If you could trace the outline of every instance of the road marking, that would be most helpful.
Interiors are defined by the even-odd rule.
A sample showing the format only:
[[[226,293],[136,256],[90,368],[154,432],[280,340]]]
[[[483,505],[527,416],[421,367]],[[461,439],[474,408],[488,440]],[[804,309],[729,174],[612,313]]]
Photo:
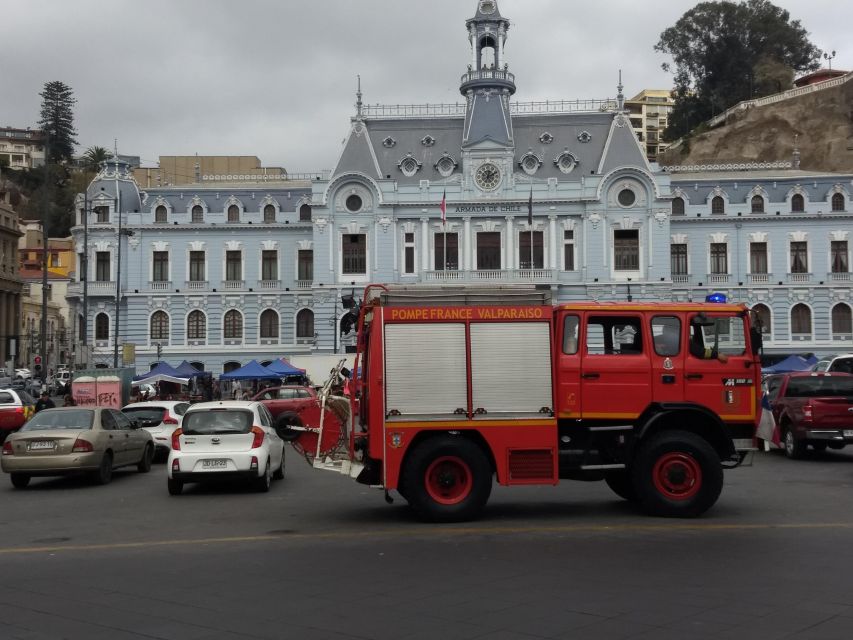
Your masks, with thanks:
[[[475,527],[450,527],[438,525],[413,529],[394,530],[291,533],[178,540],[160,540],[84,545],[52,545],[25,547],[10,547],[0,548],[0,555],[7,555],[62,552],[67,551],[98,551],[215,544],[233,544],[278,541],[289,539],[302,540],[348,540],[383,538],[405,538],[445,536],[464,536],[538,534],[614,533],[654,533],[693,532],[709,533],[731,531],[792,530],[825,530],[829,529],[848,530],[853,529],[853,522],[834,523],[702,524],[629,524],[573,525],[538,527]]]

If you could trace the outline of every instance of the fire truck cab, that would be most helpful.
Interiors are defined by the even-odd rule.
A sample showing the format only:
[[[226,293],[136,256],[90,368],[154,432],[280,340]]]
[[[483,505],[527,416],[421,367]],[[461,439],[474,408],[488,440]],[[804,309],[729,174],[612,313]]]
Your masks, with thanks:
[[[358,352],[346,464],[336,466],[364,483],[399,492],[424,520],[455,521],[474,518],[487,502],[494,481],[501,485],[556,484],[560,479],[603,480],[619,495],[656,516],[698,517],[715,503],[723,486],[723,468],[736,466],[752,446],[759,414],[760,368],[753,348],[748,309],[744,305],[676,303],[575,303],[552,306],[549,291],[506,286],[497,290],[389,288],[368,287],[358,318]],[[318,450],[314,465],[329,467],[335,454]]]

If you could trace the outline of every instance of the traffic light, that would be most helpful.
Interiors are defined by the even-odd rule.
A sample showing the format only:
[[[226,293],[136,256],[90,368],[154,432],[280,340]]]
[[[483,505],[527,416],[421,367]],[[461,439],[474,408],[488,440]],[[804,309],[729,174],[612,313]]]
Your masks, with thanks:
[[[41,360],[41,356],[37,355],[34,358],[34,363],[36,367],[40,367],[42,359]]]

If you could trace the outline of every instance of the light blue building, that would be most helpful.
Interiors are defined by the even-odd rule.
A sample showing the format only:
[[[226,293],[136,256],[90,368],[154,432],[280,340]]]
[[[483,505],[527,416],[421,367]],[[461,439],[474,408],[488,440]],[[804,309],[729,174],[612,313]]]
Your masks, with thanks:
[[[136,343],[138,369],[157,360],[157,348],[168,362],[189,359],[217,373],[252,359],[342,353],[352,344],[352,337],[338,338],[339,294],[357,292],[369,281],[447,286],[522,283],[550,286],[556,300],[699,300],[716,290],[756,307],[765,322],[767,352],[846,350],[851,343],[850,248],[853,176],[812,173],[799,168],[793,148],[792,161],[743,166],[681,168],[669,171],[648,162],[625,112],[621,85],[615,101],[515,102],[516,82],[504,52],[510,25],[493,0],[479,0],[475,16],[465,23],[472,54],[459,84],[462,100],[454,105],[366,106],[359,91],[355,116],[334,169],[309,181],[268,184],[204,184],[139,191],[121,162],[109,162],[88,189],[89,310],[87,324],[94,350],[91,360],[112,363],[116,278],[121,277],[119,341]],[[82,282],[70,294],[80,314]],[[118,235],[117,205],[130,236]],[[82,217],[72,232],[82,248]],[[117,273],[117,238],[121,237],[122,269]]]

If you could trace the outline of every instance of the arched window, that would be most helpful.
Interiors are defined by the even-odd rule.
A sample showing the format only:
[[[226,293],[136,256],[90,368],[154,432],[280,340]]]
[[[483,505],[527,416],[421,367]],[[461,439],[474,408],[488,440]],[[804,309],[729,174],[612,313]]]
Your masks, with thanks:
[[[312,219],[312,210],[311,206],[307,204],[303,204],[299,210],[299,220],[302,222],[310,222]]]
[[[165,206],[160,205],[156,207],[155,212],[155,223],[167,223],[167,210]]]
[[[228,373],[236,370],[242,367],[239,362],[230,361],[223,364],[223,373]]]
[[[683,198],[677,196],[672,202],[672,216],[681,216],[685,215],[685,203]]]
[[[201,310],[194,310],[187,316],[187,337],[191,340],[206,340],[206,316]]]
[[[791,199],[791,209],[792,213],[800,213],[804,212],[805,208],[805,203],[803,195],[799,194],[794,194]]]
[[[296,334],[297,338],[314,338],[314,314],[311,310],[303,309],[297,313],[296,322]]]
[[[716,196],[712,199],[711,208],[711,213],[714,215],[720,215],[725,214],[725,200],[720,196]]]
[[[150,317],[150,339],[153,341],[169,341],[169,318],[166,312],[162,311],[157,311]]]
[[[850,306],[844,303],[839,303],[832,308],[832,332],[834,335],[843,334],[853,334],[853,314]]]
[[[109,317],[104,313],[98,313],[95,319],[95,340],[109,340]]]
[[[205,371],[204,367],[204,363],[197,361],[192,361],[194,362],[190,362],[190,365],[198,371],[200,372],[204,372]]]
[[[769,337],[772,331],[772,321],[770,308],[763,304],[757,304],[751,308],[756,316],[757,324],[762,334]]]
[[[225,339],[241,339],[243,334],[243,318],[241,313],[236,310],[229,310],[224,317],[224,335]]]
[[[834,212],[843,212],[845,209],[845,201],[844,194],[840,193],[836,193],[832,196],[831,203],[831,210]]]
[[[791,333],[794,335],[801,335],[805,334],[810,335],[812,332],[812,322],[811,311],[809,307],[803,304],[796,304],[791,311]]]
[[[229,205],[227,212],[227,222],[239,222],[240,218],[240,213],[238,205]]]
[[[274,339],[279,337],[279,318],[278,313],[271,309],[267,309],[260,315],[260,337],[266,339]]]
[[[191,210],[191,222],[196,223],[200,223],[204,222],[204,213],[203,208],[199,205],[194,205]]]
[[[759,195],[754,195],[751,200],[751,213],[756,214],[765,213],[764,202],[764,198]]]
[[[264,207],[263,213],[264,223],[274,223],[276,220],[276,214],[275,205],[269,204]]]

